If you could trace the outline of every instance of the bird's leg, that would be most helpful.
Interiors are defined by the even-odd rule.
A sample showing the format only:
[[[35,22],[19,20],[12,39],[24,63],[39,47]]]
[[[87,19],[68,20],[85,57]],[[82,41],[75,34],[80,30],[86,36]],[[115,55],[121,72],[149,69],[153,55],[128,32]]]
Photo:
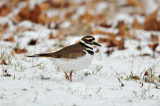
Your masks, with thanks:
[[[65,73],[65,77],[68,81],[69,79],[69,77],[66,72],[63,73]]]
[[[70,76],[70,80],[72,83],[72,72],[71,70],[70,74],[69,78]]]

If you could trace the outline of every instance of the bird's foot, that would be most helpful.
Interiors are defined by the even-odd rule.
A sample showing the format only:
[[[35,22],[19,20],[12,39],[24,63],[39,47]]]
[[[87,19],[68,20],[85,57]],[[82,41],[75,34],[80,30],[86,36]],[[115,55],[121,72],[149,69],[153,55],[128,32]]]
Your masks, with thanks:
[[[65,77],[68,81],[69,79],[71,83],[72,81],[72,72],[71,70],[69,77],[68,75],[65,71],[64,74],[65,72]]]
[[[69,79],[69,77],[65,71],[65,77],[68,81]]]
[[[70,80],[72,83],[72,72],[71,70],[70,74],[69,78],[70,76]]]

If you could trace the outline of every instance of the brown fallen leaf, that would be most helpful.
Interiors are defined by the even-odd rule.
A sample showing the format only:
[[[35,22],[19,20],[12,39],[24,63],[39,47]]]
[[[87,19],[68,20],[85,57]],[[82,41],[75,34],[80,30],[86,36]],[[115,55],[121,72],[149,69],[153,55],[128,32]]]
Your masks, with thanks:
[[[102,34],[103,35],[114,36],[115,34],[105,31],[103,31],[99,29],[96,29],[92,31],[91,34]]]
[[[25,49],[14,48],[15,52],[18,54],[26,53],[28,51]]]
[[[57,8],[68,8],[71,4],[72,6],[72,2],[70,2],[67,0],[48,0],[48,1],[51,5],[52,7]]]
[[[123,36],[124,37],[128,36],[129,38],[130,34],[129,27],[128,28],[127,23],[126,25],[124,21],[119,21],[116,27],[117,28],[120,30],[116,33],[116,36]]]
[[[151,37],[152,42],[154,43],[158,43],[159,41],[158,35],[156,35],[152,34]]]
[[[98,25],[105,28],[109,28],[113,26],[110,24],[102,23]]]
[[[138,22],[137,18],[134,18],[134,20],[132,24],[132,28],[135,29],[143,29],[143,25]]]
[[[14,40],[14,36],[12,36],[6,39],[3,40],[5,41],[12,42],[16,41]]]
[[[124,23],[126,22],[123,21],[118,21],[117,26],[116,24],[116,28],[121,29],[125,29],[129,27]]]
[[[112,47],[116,47],[117,45],[117,44],[116,40],[110,39],[109,39],[107,43],[107,47],[110,47],[108,48]]]
[[[47,1],[45,1],[40,4],[41,11],[43,11],[47,10],[51,8],[51,4]]]
[[[79,18],[79,20],[81,20],[88,24],[91,24],[89,23],[93,22],[94,18],[93,15],[90,14],[88,10],[86,10],[85,14],[81,15]]]
[[[15,7],[21,2],[26,1],[28,0],[9,0],[8,4],[9,2],[10,4],[8,5],[11,5],[11,7]]]
[[[99,38],[98,41],[100,43],[106,43],[108,40],[108,38]]]
[[[114,49],[108,49],[105,53],[108,55],[106,56],[110,56],[114,51]]]
[[[155,58],[156,47],[157,48],[159,44],[160,43],[154,43],[149,45],[148,45],[151,50],[152,48],[153,53],[152,57]]]
[[[157,9],[157,10],[147,16],[146,17],[143,27],[145,30],[150,30],[159,31],[160,29],[160,21],[157,20],[157,15],[159,11],[159,9]]]
[[[15,50],[12,50],[11,53],[14,57],[15,55]]]
[[[54,39],[55,37],[54,38],[53,33],[50,33],[49,35],[49,39]]]
[[[5,33],[9,26],[8,23],[4,23],[6,24],[0,24],[0,31],[1,33]]]
[[[7,65],[6,61],[4,60],[6,59],[2,59],[1,63],[0,64],[3,65]]]
[[[88,24],[93,23],[91,22],[102,23],[106,22],[106,14],[97,14],[95,13],[94,15],[89,12],[89,9],[87,9],[85,13],[86,14],[81,15],[78,20],[79,20]]]
[[[39,6],[37,3],[31,11],[30,6],[28,3],[26,6],[22,8],[16,16],[13,16],[13,20],[14,19],[20,22],[24,20],[28,20],[33,22],[38,23],[38,19],[42,11],[41,10],[40,6]]]
[[[143,9],[144,7],[142,3],[138,0],[127,0],[127,4],[124,6],[129,6],[138,7]]]
[[[122,50],[126,48],[124,46],[125,42],[124,44],[124,39],[119,40],[121,41],[117,41],[117,46],[118,50]]]
[[[142,49],[140,45],[138,45],[137,48],[137,50],[141,50]]]
[[[4,16],[8,15],[9,12],[10,14],[10,9],[8,8],[6,4],[5,4],[1,6],[0,9],[0,16]]]
[[[154,51],[156,51],[156,49],[159,44],[160,43],[154,43],[149,45],[148,46]]]
[[[66,36],[61,36],[63,35],[62,32],[60,32],[54,37],[60,41],[64,40]]]
[[[76,13],[76,9],[71,10],[73,11],[67,11],[65,15],[66,20],[67,19],[71,19],[74,14]]]

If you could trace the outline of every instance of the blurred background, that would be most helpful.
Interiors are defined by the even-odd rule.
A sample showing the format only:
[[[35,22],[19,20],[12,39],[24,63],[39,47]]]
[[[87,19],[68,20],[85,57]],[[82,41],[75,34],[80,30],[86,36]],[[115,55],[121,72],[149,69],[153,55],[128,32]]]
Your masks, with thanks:
[[[60,42],[65,40],[69,36],[95,35],[99,36],[99,41],[101,43],[105,43],[107,48],[117,47],[119,51],[125,49],[125,39],[136,39],[138,42],[144,38],[145,34],[139,38],[137,32],[139,30],[149,32],[150,38],[154,43],[150,46],[154,51],[154,47],[159,44],[157,44],[159,34],[151,33],[160,31],[160,0],[0,0],[0,39],[5,42],[15,42],[14,50],[18,53],[28,52],[24,49],[20,50],[20,48],[26,48],[27,45],[33,45],[38,44],[37,39],[56,39]],[[102,35],[106,37],[100,37]],[[140,49],[142,47],[136,47]]]

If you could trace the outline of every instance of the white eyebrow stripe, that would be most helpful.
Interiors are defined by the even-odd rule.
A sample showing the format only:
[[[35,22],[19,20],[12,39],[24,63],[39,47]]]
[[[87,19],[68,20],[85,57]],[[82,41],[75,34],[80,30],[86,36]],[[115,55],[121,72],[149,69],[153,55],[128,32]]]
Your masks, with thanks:
[[[95,40],[92,38],[85,38],[88,40]]]

